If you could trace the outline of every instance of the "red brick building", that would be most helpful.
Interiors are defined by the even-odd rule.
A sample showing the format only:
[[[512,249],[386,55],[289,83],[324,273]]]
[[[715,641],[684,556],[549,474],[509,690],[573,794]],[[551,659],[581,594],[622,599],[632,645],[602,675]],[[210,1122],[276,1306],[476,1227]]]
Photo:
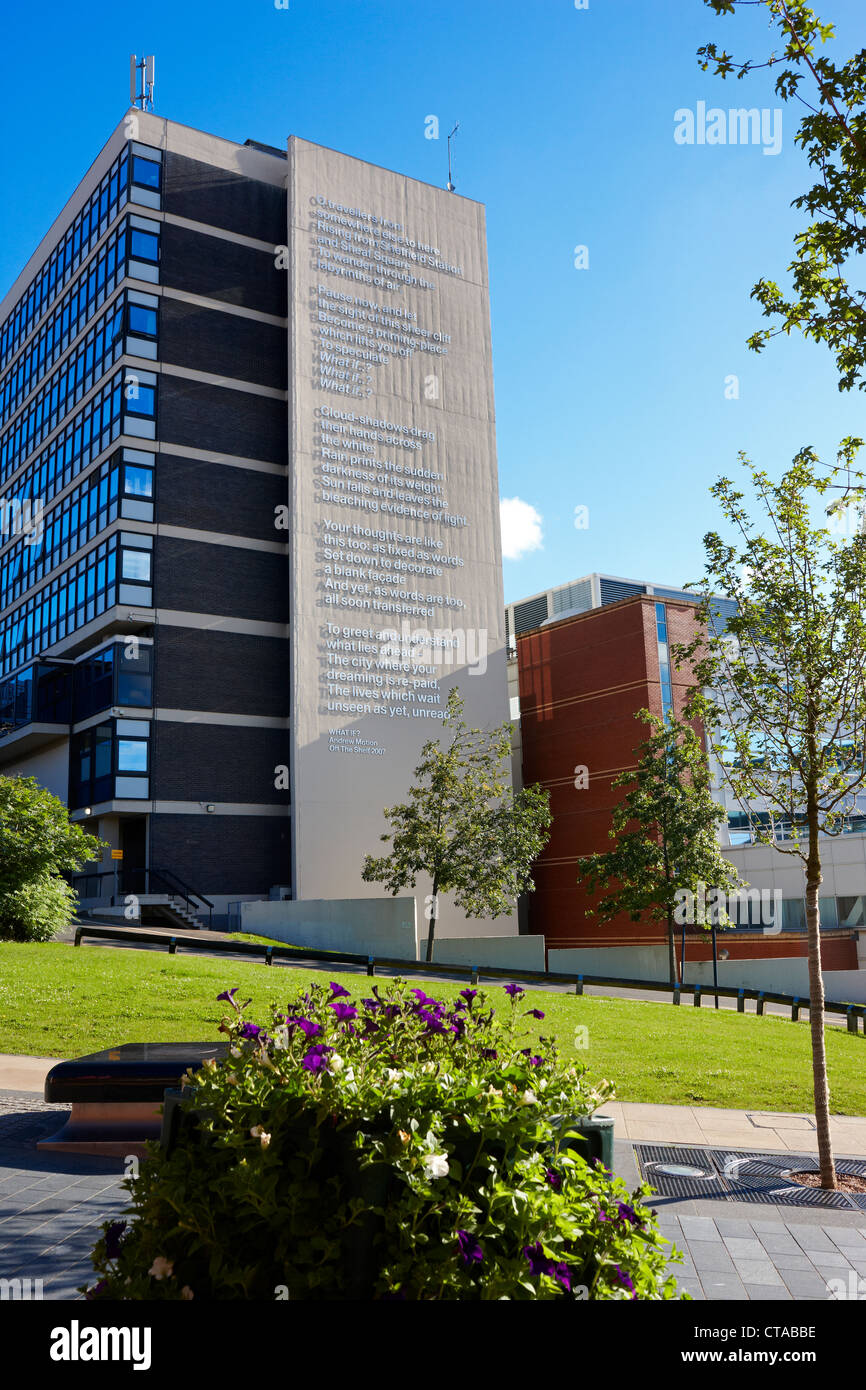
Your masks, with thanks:
[[[670,647],[692,640],[696,622],[694,601],[655,594],[634,595],[561,618],[516,635],[523,784],[539,782],[550,791],[553,820],[550,842],[535,866],[536,891],[528,896],[528,931],[545,936],[548,947],[640,946],[665,940],[665,927],[648,920],[634,922],[624,913],[606,924],[586,914],[593,901],[577,880],[578,857],[609,848],[612,810],[623,793],[612,788],[613,779],[636,764],[635,749],[649,731],[635,716],[643,707],[660,716],[670,707],[680,717],[689,691],[685,672],[678,672],[670,659]],[[745,933],[726,933],[721,943],[730,958],[805,955],[805,939],[785,933],[783,938]],[[825,969],[854,969],[857,965],[856,942],[849,933],[824,933]],[[699,928],[688,931],[687,959],[711,958],[710,936]]]

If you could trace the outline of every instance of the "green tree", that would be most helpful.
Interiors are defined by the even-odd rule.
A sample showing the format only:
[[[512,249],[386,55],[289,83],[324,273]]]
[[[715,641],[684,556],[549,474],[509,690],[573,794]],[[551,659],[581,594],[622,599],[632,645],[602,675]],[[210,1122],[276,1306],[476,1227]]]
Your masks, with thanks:
[[[833,487],[838,467],[824,475],[812,449],[802,449],[777,485],[741,455],[766,528],[763,533],[749,515],[742,492],[724,477],[712,489],[733,537],[731,542],[712,532],[703,539],[707,557],[704,608],[708,629],[707,645],[683,647],[675,655],[691,663],[697,685],[689,712],[703,720],[722,778],[749,819],[753,840],[800,859],[804,868],[815,1111],[822,1185],[833,1189],[837,1184],[830,1133],[819,912],[823,837],[844,832],[852,813],[863,814],[857,799],[866,782],[866,534],[838,537],[811,520],[815,503]],[[723,628],[714,621],[710,592],[738,593],[738,609]],[[840,446],[839,463],[848,469],[861,441],[848,439]]]
[[[70,822],[67,809],[61,801],[39,785],[33,777],[0,777],[0,940],[48,940],[68,922],[76,904],[75,893],[62,877],[101,854],[104,845],[81,827]]]
[[[651,733],[636,749],[638,764],[612,781],[612,789],[629,789],[613,810],[610,838],[616,842],[612,849],[579,858],[578,882],[584,880],[590,891],[602,894],[591,913],[606,921],[625,911],[636,922],[643,917],[666,924],[671,984],[677,980],[674,928],[676,911],[685,889],[699,897],[701,888],[709,886],[721,892],[735,889],[740,880],[733,866],[721,855],[717,829],[725,810],[713,799],[708,762],[702,741],[691,724],[671,718],[666,722],[643,708],[635,716],[650,726]],[[727,913],[721,912],[718,923],[728,924]]]
[[[697,50],[702,68],[724,78],[733,74],[742,79],[757,69],[781,67],[775,82],[776,95],[785,103],[798,103],[805,109],[795,138],[817,175],[816,182],[791,204],[809,215],[808,226],[794,237],[794,258],[788,267],[793,279],[793,292],[786,295],[774,280],[760,279],[751,292],[775,327],[758,330],[749,339],[749,346],[759,352],[771,338],[795,329],[814,341],[825,342],[835,354],[840,390],[866,389],[866,291],[852,282],[851,275],[863,274],[861,257],[866,250],[866,48],[838,64],[818,50],[834,36],[834,25],[822,21],[804,0],[703,0],[718,15],[731,15],[739,8],[764,6],[782,43],[782,52],[773,51],[764,59],[739,60],[713,42]]]
[[[367,882],[382,882],[391,895],[415,886],[418,875],[425,874],[433,881],[427,911],[429,923],[426,959],[431,962],[440,894],[450,892],[467,917],[511,915],[517,896],[534,888],[530,867],[547,842],[550,822],[549,794],[538,785],[512,792],[506,775],[511,743],[508,723],[494,730],[469,729],[462,718],[463,700],[456,686],[450,692],[443,723],[449,741],[443,746],[436,738],[425,742],[406,801],[383,811],[392,831],[380,837],[392,846],[386,856],[366,856],[361,877]]]

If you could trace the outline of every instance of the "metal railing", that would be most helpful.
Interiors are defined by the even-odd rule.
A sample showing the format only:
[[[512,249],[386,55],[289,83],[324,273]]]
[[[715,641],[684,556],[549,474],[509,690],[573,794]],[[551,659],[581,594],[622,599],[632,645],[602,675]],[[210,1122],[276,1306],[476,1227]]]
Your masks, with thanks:
[[[170,870],[155,867],[143,868],[126,867],[119,865],[117,869],[72,875],[71,885],[81,898],[107,898],[111,906],[120,906],[117,900],[129,894],[163,893],[182,901],[190,913],[197,916],[203,908],[207,911],[208,927],[212,926],[214,905],[212,901],[193,890]],[[112,880],[111,892],[104,892],[101,881],[105,879]]]
[[[171,955],[183,947],[207,952],[264,957],[265,964],[272,966],[274,959],[288,960],[301,968],[309,961],[334,965],[345,964],[363,967],[369,977],[375,976],[377,969],[396,970],[402,974],[429,978],[433,975],[453,975],[476,985],[480,979],[522,981],[531,984],[570,984],[577,995],[582,995],[587,985],[672,994],[672,1005],[681,1005],[684,996],[692,995],[693,1006],[700,1007],[705,997],[736,998],[738,1012],[745,1012],[746,1000],[755,1000],[757,1016],[763,1016],[766,1003],[790,1007],[792,1020],[797,1022],[801,1011],[810,1007],[808,997],[794,996],[779,992],[736,987],[650,981],[609,976],[523,970],[481,965],[469,966],[435,962],[430,964],[358,953],[324,951],[251,942],[218,941],[157,932],[153,930],[80,924],[76,927],[74,945],[79,947],[85,938],[143,941],[165,945]],[[849,1033],[859,1033],[858,1020],[863,1020],[863,1031],[866,1035],[866,1004],[825,1001],[823,1012],[843,1016]]]

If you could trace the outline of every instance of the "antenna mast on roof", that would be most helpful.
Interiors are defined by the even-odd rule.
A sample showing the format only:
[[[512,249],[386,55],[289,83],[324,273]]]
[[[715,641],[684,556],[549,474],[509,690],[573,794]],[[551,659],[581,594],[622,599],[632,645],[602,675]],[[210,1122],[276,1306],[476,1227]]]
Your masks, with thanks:
[[[447,191],[455,191],[455,186],[452,176],[452,160],[451,143],[452,139],[456,134],[459,128],[459,122],[455,122],[454,128],[448,136],[447,142],[448,148],[448,176]]]
[[[153,104],[154,72],[154,55],[143,56],[139,62],[137,55],[133,54],[130,57],[130,102],[132,106],[137,106],[143,111],[152,110]]]

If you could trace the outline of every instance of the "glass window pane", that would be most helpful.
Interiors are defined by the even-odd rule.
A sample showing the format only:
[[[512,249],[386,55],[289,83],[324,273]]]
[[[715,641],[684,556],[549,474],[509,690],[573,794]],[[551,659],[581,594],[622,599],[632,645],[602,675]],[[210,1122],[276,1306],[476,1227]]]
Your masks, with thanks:
[[[153,469],[126,464],[125,469],[125,494],[128,495],[148,498],[153,496]]]
[[[129,306],[129,329],[133,332],[150,336],[157,336],[157,315],[156,310],[133,304]]]
[[[783,910],[783,930],[804,932],[806,927],[805,904],[802,899],[784,899],[782,904]]]
[[[147,769],[148,744],[145,740],[118,739],[118,758],[117,767],[119,772],[136,772],[145,773]]]
[[[128,550],[122,550],[122,578],[129,580],[139,580],[149,582],[151,575],[151,557],[149,552]]]
[[[862,927],[866,922],[864,915],[864,896],[846,897],[839,896],[837,900],[839,925],[847,927]]]
[[[159,189],[160,164],[135,154],[133,161],[132,182],[141,186],[155,189]]]

